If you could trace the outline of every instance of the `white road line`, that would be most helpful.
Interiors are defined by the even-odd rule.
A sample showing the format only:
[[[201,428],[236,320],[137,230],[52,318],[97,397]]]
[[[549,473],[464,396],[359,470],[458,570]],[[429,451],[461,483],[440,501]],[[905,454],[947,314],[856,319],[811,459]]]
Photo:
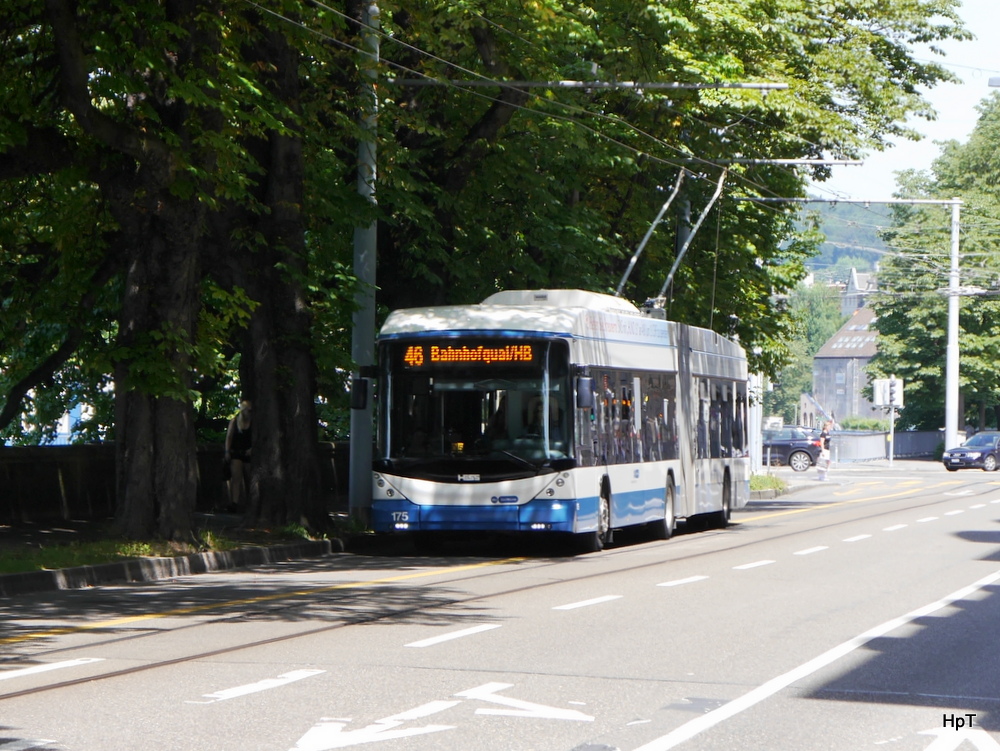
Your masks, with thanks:
[[[941,599],[870,629],[788,672],[776,677],[736,699],[718,708],[685,723],[669,733],[642,746],[634,751],[667,751],[776,694],[791,685],[808,677],[868,643],[918,619],[932,614],[1000,580],[1000,570]]]
[[[946,512],[945,511],[945,516],[952,516],[964,513],[964,510],[954,510]]]
[[[472,627],[403,645],[407,647],[421,648],[435,645],[447,641],[479,633],[501,627],[501,624],[480,624],[482,625]]]
[[[769,565],[777,562],[773,560],[761,560],[759,561],[732,567],[735,570],[746,570],[763,566]]]
[[[862,534],[853,537],[844,539],[843,542],[851,543],[863,540],[871,537],[871,534]]]
[[[210,701],[205,702],[189,701],[185,703],[206,704],[231,699],[262,691],[280,687],[305,678],[324,673],[326,670],[314,669],[303,669],[285,673],[275,678],[265,679],[254,683],[215,692],[202,696]]]
[[[925,517],[917,520],[917,523],[925,523],[940,519],[938,518],[940,517],[932,516],[928,516],[930,517]]]
[[[708,579],[708,576],[701,575],[697,575],[682,579],[665,582],[657,584],[656,586],[663,587],[672,587],[700,581]]]
[[[992,504],[1000,504],[1000,499],[996,499],[989,502]]]
[[[0,671],[0,680],[4,680],[60,669],[74,667],[81,665],[102,661],[106,658],[80,658],[76,659],[54,663],[49,663],[26,668],[10,670]]]
[[[828,546],[814,546],[816,547],[809,548],[795,552],[794,555],[804,556],[823,551],[829,549]]]
[[[570,610],[578,608],[586,607],[618,599],[622,597],[621,595],[608,595],[574,603],[553,607],[554,610]]]
[[[979,503],[981,504],[975,504],[971,506],[970,505],[970,509],[976,509],[983,508],[987,505],[983,503]]]
[[[896,531],[904,528],[908,526],[907,524],[897,524],[885,528],[881,531],[887,532]]]

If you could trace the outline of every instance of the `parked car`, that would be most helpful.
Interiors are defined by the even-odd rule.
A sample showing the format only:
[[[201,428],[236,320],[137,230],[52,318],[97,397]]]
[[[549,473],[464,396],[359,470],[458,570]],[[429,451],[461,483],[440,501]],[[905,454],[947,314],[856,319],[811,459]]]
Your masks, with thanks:
[[[966,468],[980,468],[986,471],[996,471],[1000,462],[1000,431],[982,431],[975,434],[958,447],[946,450],[942,456],[943,463],[948,472]]]
[[[822,450],[822,443],[819,430],[797,426],[782,426],[782,428],[763,430],[763,460],[774,465],[787,465],[797,472],[805,471],[815,464]]]

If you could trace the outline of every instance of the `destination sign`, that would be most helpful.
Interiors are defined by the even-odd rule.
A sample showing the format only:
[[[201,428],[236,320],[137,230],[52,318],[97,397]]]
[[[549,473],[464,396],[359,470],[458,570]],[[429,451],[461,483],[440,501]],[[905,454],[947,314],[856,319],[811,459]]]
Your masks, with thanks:
[[[534,344],[512,344],[503,346],[414,344],[406,346],[402,361],[411,368],[419,368],[436,365],[479,365],[532,363],[535,359]]]

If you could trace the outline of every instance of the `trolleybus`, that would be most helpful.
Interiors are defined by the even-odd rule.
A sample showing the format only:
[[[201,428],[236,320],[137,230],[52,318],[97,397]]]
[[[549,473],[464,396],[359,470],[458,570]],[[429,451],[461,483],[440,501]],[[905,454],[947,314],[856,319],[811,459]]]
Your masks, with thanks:
[[[679,518],[726,526],[732,510],[748,503],[750,472],[747,429],[747,362],[742,347],[710,330],[664,320],[662,309],[641,309],[615,296],[577,290],[516,290],[496,293],[480,304],[397,310],[389,315],[378,337],[378,425],[371,519],[375,532],[417,534],[419,542],[429,542],[433,535],[476,532],[567,533],[592,552],[605,547],[615,530],[644,524],[658,539],[669,539]]]

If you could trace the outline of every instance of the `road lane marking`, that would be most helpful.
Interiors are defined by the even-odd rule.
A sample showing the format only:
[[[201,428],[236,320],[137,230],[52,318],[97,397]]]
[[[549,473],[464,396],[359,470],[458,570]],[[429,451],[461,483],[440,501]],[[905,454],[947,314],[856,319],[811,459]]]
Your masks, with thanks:
[[[925,523],[939,519],[939,517],[935,516],[928,516],[930,517],[925,517],[917,520],[917,523]]]
[[[843,542],[851,543],[859,541],[870,538],[873,535],[867,534],[863,534],[844,539]]]
[[[556,606],[551,609],[555,610],[570,610],[600,604],[621,598],[621,595],[607,595],[604,596],[565,605]]]
[[[734,570],[746,570],[768,565],[775,563],[777,562],[773,560],[768,560],[764,560],[756,561],[754,562],[733,567]]]
[[[432,637],[404,645],[408,647],[421,648],[435,645],[447,641],[483,632],[501,627],[501,624],[482,624],[480,625]]]
[[[665,582],[657,584],[656,586],[663,587],[672,587],[700,581],[708,579],[708,576],[701,575],[697,575],[682,579]]]
[[[964,510],[953,510],[951,511],[945,512],[944,516],[951,516],[958,515],[964,513]]]
[[[49,671],[79,666],[103,661],[106,658],[80,658],[71,660],[54,663],[50,663],[24,668],[0,671],[0,680],[6,680]]]
[[[908,526],[907,524],[897,524],[885,528],[884,527],[882,531],[886,532],[890,532],[899,530],[904,528]]]
[[[794,555],[804,556],[823,551],[829,549],[828,546],[814,546],[816,547],[809,548],[795,552]]]
[[[326,672],[320,669],[302,669],[285,673],[275,678],[269,678],[254,683],[215,692],[202,696],[210,701],[185,701],[189,704],[208,704],[240,697],[251,694],[284,686],[294,682]]]
[[[970,509],[978,509],[983,508],[987,505],[983,503],[978,503],[980,504],[975,504],[971,506],[970,505]]]
[[[639,747],[636,751],[668,751],[707,730],[771,697],[789,686],[810,676],[874,640],[884,636],[903,626],[930,615],[991,585],[1000,580],[1000,570],[981,579],[934,602],[872,628],[853,638],[836,646],[813,659],[764,683],[760,686],[718,708],[685,723],[669,733]]]
[[[0,638],[0,645],[10,644],[63,635],[113,628],[143,621],[191,615],[239,606],[257,605],[266,602],[312,596],[340,590],[361,589],[414,579],[465,572],[486,567],[524,562],[525,558],[518,557],[422,571],[376,579],[342,583],[326,586],[199,605],[190,606],[72,626],[61,627],[9,637]]]

